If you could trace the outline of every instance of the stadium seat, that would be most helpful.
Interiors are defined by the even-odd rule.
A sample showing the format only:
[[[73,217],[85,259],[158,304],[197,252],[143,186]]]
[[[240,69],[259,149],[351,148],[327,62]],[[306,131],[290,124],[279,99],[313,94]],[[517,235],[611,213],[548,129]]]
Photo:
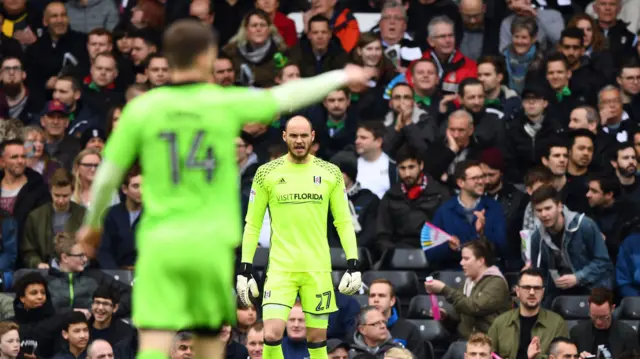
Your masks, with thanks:
[[[333,285],[337,288],[339,284],[343,274],[344,274],[344,270],[335,270],[331,273]]]
[[[266,268],[268,264],[269,254],[269,248],[259,247],[258,247],[255,253],[253,263],[253,267],[258,269],[262,269]]]
[[[408,318],[415,319],[432,319],[432,316],[430,315],[431,305],[431,301],[429,295],[419,295],[412,298],[409,304],[408,314]],[[444,296],[437,296],[438,302],[438,306],[443,309],[449,314],[453,314],[455,310],[451,304],[447,302]]]
[[[132,271],[124,270],[102,270],[102,272],[110,276],[115,279],[115,280],[126,284],[130,286],[133,284],[133,273]]]
[[[392,270],[422,270],[428,268],[428,263],[425,255],[423,249],[414,249],[398,248],[390,251],[390,253],[386,254],[387,258],[383,266]]]
[[[433,359],[437,358],[435,356],[434,348],[430,341],[424,341],[425,351],[425,359]]]
[[[46,269],[19,269],[13,273],[13,283],[12,283],[10,288],[5,288],[5,291],[12,291],[15,286],[15,284],[21,277],[30,272],[40,272],[40,274],[46,277],[48,270]]]
[[[423,340],[431,342],[442,342],[449,341],[450,335],[448,332],[440,322],[435,320],[423,320],[409,319],[408,321],[414,324],[421,334]]]
[[[567,320],[566,323],[569,331],[570,333],[571,329],[580,323],[580,320]]]
[[[331,247],[330,250],[332,269],[335,270],[347,270],[347,261],[346,256],[343,249],[339,247]],[[359,267],[360,271],[364,271],[368,270],[371,266],[371,262],[372,262],[370,253],[367,248],[359,247],[358,250],[359,263]]]
[[[636,332],[638,332],[638,328],[640,328],[640,320],[623,320],[621,321],[627,324],[633,328]]]
[[[515,287],[516,287],[518,283],[519,273],[517,272],[507,272],[509,273],[504,273],[504,275],[507,281],[510,291],[511,292],[515,292]]]
[[[437,271],[432,274],[433,277],[443,282],[447,285],[454,288],[458,289],[463,287],[465,281],[465,277],[464,272],[460,271]]]
[[[555,298],[552,304],[552,310],[561,315],[565,319],[585,319],[589,318],[588,296],[560,296]]]
[[[418,291],[418,280],[417,276],[414,272],[406,271],[369,271],[364,273],[362,278],[364,283],[368,286],[375,280],[382,278],[389,280],[393,285],[397,296],[401,298],[406,298],[415,296]]]
[[[353,295],[353,298],[359,303],[361,308],[367,306],[368,304],[368,296],[367,294],[363,294],[361,295]]]
[[[640,319],[640,297],[624,297],[621,302],[618,311],[618,317],[621,319],[636,319],[636,320]]]

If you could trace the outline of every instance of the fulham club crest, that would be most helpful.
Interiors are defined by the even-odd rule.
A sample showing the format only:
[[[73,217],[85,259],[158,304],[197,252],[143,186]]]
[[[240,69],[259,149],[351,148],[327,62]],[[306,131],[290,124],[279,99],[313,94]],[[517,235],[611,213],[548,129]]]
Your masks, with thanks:
[[[321,176],[314,176],[314,183],[317,187],[318,186],[321,184]]]

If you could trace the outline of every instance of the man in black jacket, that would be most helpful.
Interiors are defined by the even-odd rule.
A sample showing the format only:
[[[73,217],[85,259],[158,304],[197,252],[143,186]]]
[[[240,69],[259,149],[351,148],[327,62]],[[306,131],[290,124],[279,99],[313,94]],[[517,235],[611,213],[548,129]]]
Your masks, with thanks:
[[[134,331],[132,326],[121,320],[114,318],[114,314],[119,310],[119,294],[115,289],[108,285],[102,285],[97,288],[93,294],[93,300],[91,306],[91,317],[89,321],[90,337],[91,342],[102,338],[114,347],[125,341],[132,336]]]
[[[396,155],[401,183],[394,184],[384,196],[380,204],[378,212],[377,240],[376,247],[380,253],[391,248],[420,248],[420,234],[425,222],[431,220],[442,203],[448,200],[450,194],[448,189],[423,171],[424,167],[421,157],[406,145],[398,150]]]
[[[30,125],[38,121],[39,117],[38,112],[42,109],[34,107],[34,99],[30,96],[25,84],[26,74],[23,62],[20,58],[7,56],[2,60],[0,70],[0,81],[2,84],[2,92],[7,101],[9,108],[9,117],[18,119],[25,125]]]
[[[597,16],[597,21],[599,29],[606,37],[608,45],[608,51],[612,54],[613,58],[618,60],[618,64],[623,60],[634,56],[636,41],[637,43],[637,36],[629,31],[625,22],[616,18],[621,9],[621,0],[596,0],[594,6],[594,10]]]
[[[396,299],[395,290],[392,283],[386,279],[376,279],[369,285],[368,305],[372,306],[382,312],[386,319],[386,324],[394,342],[401,343],[404,347],[412,352],[416,358],[425,358],[425,353],[424,343],[421,338],[420,332],[412,323],[405,319],[400,317],[395,307],[396,303]]]
[[[568,126],[569,115],[574,108],[586,102],[586,97],[569,87],[572,74],[567,58],[561,53],[555,53],[548,56],[545,65],[545,73],[547,82],[552,91],[552,98],[548,98],[549,104],[547,112],[561,128],[566,129]]]
[[[579,324],[571,329],[570,336],[576,343],[579,351],[582,357],[601,353],[600,358],[610,359],[613,358],[619,358],[621,354],[630,351],[639,349],[638,340],[638,336],[632,327],[618,320],[613,317],[613,311],[615,307],[613,300],[613,293],[610,289],[598,288],[593,288],[589,297],[589,314],[591,319],[583,321]]]

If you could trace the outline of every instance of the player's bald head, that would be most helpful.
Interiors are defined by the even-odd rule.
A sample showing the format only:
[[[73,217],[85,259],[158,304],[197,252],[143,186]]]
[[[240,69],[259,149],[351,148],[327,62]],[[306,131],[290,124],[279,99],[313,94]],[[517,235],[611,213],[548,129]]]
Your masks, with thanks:
[[[294,116],[289,119],[285,124],[285,129],[284,127],[285,132],[293,131],[298,132],[312,132],[313,128],[311,121],[307,118],[303,116]]]

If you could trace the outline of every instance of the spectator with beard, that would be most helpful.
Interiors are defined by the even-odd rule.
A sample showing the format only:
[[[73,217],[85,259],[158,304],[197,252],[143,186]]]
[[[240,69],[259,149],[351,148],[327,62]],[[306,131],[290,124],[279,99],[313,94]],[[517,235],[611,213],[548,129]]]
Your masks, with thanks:
[[[588,211],[588,204],[585,197],[588,189],[587,180],[587,175],[592,162],[594,149],[595,135],[587,129],[580,129],[569,132],[570,141],[569,146],[569,153],[567,171],[567,179],[568,195],[566,201],[567,205],[574,210],[583,213]]]
[[[234,85],[236,76],[232,60],[222,52],[217,57],[214,62],[213,71],[214,69],[213,78],[215,83],[221,86],[226,87]]]
[[[509,260],[506,264],[508,268],[522,268],[522,262],[520,257],[521,251],[521,244],[519,232],[524,218],[524,214],[528,201],[527,196],[513,185],[504,180],[504,164],[502,152],[496,146],[482,151],[479,157],[482,170],[485,176],[485,188],[486,196],[497,201],[501,205],[505,219],[506,225],[506,234]]]
[[[2,92],[6,98],[9,108],[9,117],[19,119],[23,124],[28,125],[34,124],[38,119],[38,113],[39,109],[35,107],[35,103],[32,97],[29,96],[29,92],[25,85],[26,73],[22,61],[16,57],[5,56],[1,63],[0,72],[0,81],[2,84]]]
[[[571,112],[568,126],[570,130],[583,129],[587,129],[595,135],[595,148],[592,163],[592,167],[600,169],[607,167],[608,157],[610,152],[617,144],[616,138],[600,130],[599,126],[600,122],[600,118],[596,109],[587,105],[583,105],[576,108]]]
[[[62,102],[66,106],[69,113],[69,125],[67,128],[67,133],[79,139],[83,132],[89,128],[101,125],[101,118],[88,106],[82,98],[82,88],[80,82],[75,78],[71,76],[61,76],[55,82],[52,99]]]
[[[491,242],[496,249],[496,257],[506,258],[508,252],[506,236],[506,224],[502,208],[499,203],[485,195],[485,178],[480,162],[473,160],[466,160],[457,164],[454,174],[456,184],[460,190],[459,195],[446,201],[437,211],[431,223],[452,236],[448,243],[442,244],[425,252],[430,266],[446,269],[460,269],[460,250],[462,245],[473,240],[482,238]]]
[[[412,149],[404,145],[396,154],[397,165],[400,182],[393,185],[383,197],[378,210],[377,229],[377,239],[376,248],[380,254],[391,248],[420,248],[420,235],[422,227],[426,221],[432,222],[437,209],[450,197],[448,189],[423,171],[423,163],[421,157]],[[357,173],[361,173],[359,168]]]
[[[621,199],[629,201],[637,205],[640,205],[640,179],[637,173],[637,155],[633,143],[620,143],[611,153],[610,162],[621,185]]]
[[[485,96],[484,104],[488,111],[497,113],[500,118],[507,120],[511,119],[514,114],[523,106],[517,92],[507,87],[503,82],[507,75],[503,57],[489,55],[483,56],[478,60],[478,79],[483,85]]]
[[[612,174],[598,173],[593,173],[588,176],[588,191],[586,195],[590,208],[589,215],[597,224],[605,239],[610,258],[615,265],[618,255],[618,250],[624,239],[640,221],[640,216],[638,213],[638,206],[628,201],[622,200],[620,197],[621,188],[620,183],[616,177]]]

